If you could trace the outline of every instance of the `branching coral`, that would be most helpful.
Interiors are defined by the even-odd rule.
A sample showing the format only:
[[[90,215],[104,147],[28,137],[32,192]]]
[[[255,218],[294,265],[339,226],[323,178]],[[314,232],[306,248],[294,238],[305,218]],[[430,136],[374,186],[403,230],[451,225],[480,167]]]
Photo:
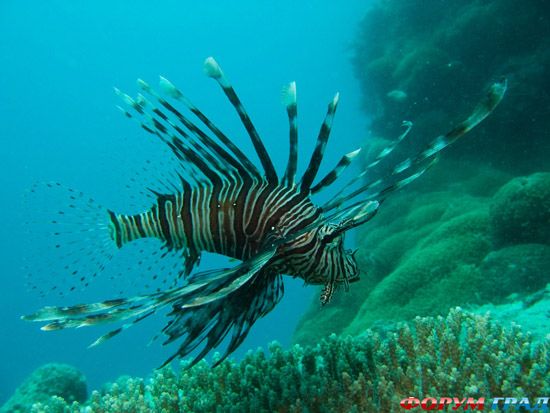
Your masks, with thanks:
[[[490,320],[488,316],[473,315],[456,308],[445,318],[416,318],[413,323],[396,325],[392,330],[377,332],[369,330],[359,337],[341,338],[334,335],[312,347],[295,346],[287,351],[275,343],[270,346],[271,355],[267,357],[263,351],[251,352],[239,364],[228,360],[213,370],[205,362],[176,374],[169,368],[157,371],[146,386],[141,379],[131,379],[115,384],[105,393],[94,392],[87,404],[82,406],[63,404],[57,397],[49,404],[36,404],[33,413],[83,412],[90,413],[117,412],[283,412],[402,412],[399,402],[406,397],[468,396],[474,397],[544,395],[550,393],[550,366],[549,343],[531,344],[530,337],[514,326],[508,330]]]

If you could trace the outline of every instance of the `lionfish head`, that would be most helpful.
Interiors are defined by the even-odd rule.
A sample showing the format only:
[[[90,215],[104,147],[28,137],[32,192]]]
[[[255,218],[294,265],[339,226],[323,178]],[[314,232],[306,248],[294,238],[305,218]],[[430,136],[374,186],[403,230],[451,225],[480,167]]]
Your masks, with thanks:
[[[338,224],[330,224],[322,225],[317,232],[319,243],[321,250],[318,269],[318,277],[315,281],[326,284],[327,283],[346,284],[359,280],[359,270],[355,255],[357,250],[345,249],[344,245],[345,237],[345,231],[342,231],[342,226]]]

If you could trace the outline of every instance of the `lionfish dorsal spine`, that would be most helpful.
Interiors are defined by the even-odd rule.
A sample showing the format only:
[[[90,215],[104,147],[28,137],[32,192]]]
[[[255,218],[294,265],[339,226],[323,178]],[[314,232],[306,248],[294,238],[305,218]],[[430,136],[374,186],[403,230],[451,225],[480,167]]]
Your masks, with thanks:
[[[363,172],[365,172],[379,164],[382,160],[386,157],[407,137],[413,126],[413,123],[409,121],[403,121],[401,126],[406,129],[391,143],[387,146],[382,149],[375,157],[373,161],[367,165]]]
[[[346,154],[342,157],[334,168],[329,172],[316,184],[311,188],[311,193],[315,194],[319,192],[323,189],[331,185],[335,181],[336,181],[343,172],[348,167],[361,151],[361,147],[355,150]]]
[[[205,60],[204,67],[206,74],[217,81],[220,86],[240,118],[252,142],[256,152],[264,169],[265,175],[267,181],[274,184],[278,184],[278,178],[277,173],[270,157],[257,131],[236,92],[231,84],[214,58],[210,57]]]
[[[221,184],[222,180],[229,176],[234,176],[233,171],[240,165],[224,160],[230,156],[226,151],[213,141],[191,122],[159,96],[149,87],[144,90],[151,94],[166,108],[175,114],[177,119],[187,130],[174,123],[170,118],[150,101],[143,98],[135,101],[126,95],[122,95],[124,101],[140,115],[145,116],[146,122],[141,122],[141,126],[148,132],[155,135],[167,145],[183,167],[189,162],[210,182],[214,184]]]
[[[297,97],[296,82],[293,81],[283,89],[283,100],[285,104],[289,123],[289,153],[287,165],[283,179],[283,184],[291,187],[295,184],[295,180],[298,158],[298,128]]]
[[[440,152],[470,131],[489,115],[502,100],[507,89],[507,79],[501,79],[490,86],[486,94],[476,106],[470,116],[445,134],[438,136],[429,142],[417,156],[407,158],[394,167],[391,174],[387,178],[369,181],[352,191],[347,191],[370,170],[371,164],[360,174],[343,186],[333,199],[321,206],[324,212],[334,209],[340,209],[345,204],[357,197],[370,191],[377,186],[382,188],[377,191],[368,193],[365,197],[357,201],[353,205],[364,203],[376,199],[381,202],[391,193],[414,181],[434,165]],[[396,144],[402,141],[407,135],[412,125],[410,122],[404,122],[405,132],[400,135]],[[387,150],[382,150],[381,155],[385,158]],[[389,145],[392,150],[395,145]],[[392,177],[393,181],[387,182]]]
[[[167,79],[161,76],[159,84],[162,90],[169,96],[183,104],[218,138],[223,145],[225,145],[228,149],[242,165],[246,174],[257,179],[262,178],[256,167],[248,158],[233,142],[230,138],[226,135],[198,108],[173,84]]]
[[[226,164],[230,166],[229,172],[235,171],[236,174],[230,173],[231,178],[238,176],[245,179],[255,175],[255,167],[253,172],[249,167],[250,161],[241,153],[242,157],[236,159],[225,149],[198,127],[189,119],[179,111],[165,99],[154,92],[151,88],[148,87],[144,90],[153,95],[160,104],[177,118],[181,124],[196,137],[197,141],[201,144],[209,151],[215,155],[218,162],[215,168],[224,170]],[[226,145],[231,152],[235,145],[205,116],[195,107],[191,103],[177,88],[165,78],[161,77],[159,83],[161,88],[168,96],[172,97],[185,104],[220,140],[229,144],[231,146]],[[178,130],[178,126],[173,127]]]
[[[302,177],[300,184],[301,190],[304,191],[309,192],[311,186],[316,176],[320,166],[331,130],[333,120],[339,100],[339,93],[337,93],[328,105],[327,111],[318,135],[316,145],[312,154],[308,165]]]

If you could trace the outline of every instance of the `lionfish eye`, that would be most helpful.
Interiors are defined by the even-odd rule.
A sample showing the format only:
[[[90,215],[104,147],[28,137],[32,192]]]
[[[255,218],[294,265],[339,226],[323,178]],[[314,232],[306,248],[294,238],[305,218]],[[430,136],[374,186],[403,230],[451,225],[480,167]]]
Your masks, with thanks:
[[[323,244],[330,244],[334,247],[337,247],[343,244],[343,239],[339,233],[338,232],[334,232],[324,236],[321,240]]]

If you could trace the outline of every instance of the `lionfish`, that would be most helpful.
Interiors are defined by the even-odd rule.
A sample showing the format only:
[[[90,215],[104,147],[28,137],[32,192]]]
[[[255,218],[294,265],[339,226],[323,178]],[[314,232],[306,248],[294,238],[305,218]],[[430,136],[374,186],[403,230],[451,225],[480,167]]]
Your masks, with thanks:
[[[120,249],[138,239],[153,238],[161,240],[164,249],[181,253],[182,281],[167,289],[129,298],[117,298],[95,303],[70,306],[47,306],[22,319],[48,323],[41,328],[47,331],[123,322],[121,326],[98,338],[92,345],[100,344],[165,307],[169,307],[169,320],[161,331],[168,337],[164,344],[180,340],[178,349],[165,363],[188,354],[203,346],[191,363],[196,363],[228,338],[229,344],[215,365],[234,352],[243,341],[256,321],[273,310],[283,296],[283,274],[301,278],[308,284],[324,285],[320,298],[322,305],[329,302],[336,288],[342,286],[346,289],[360,277],[354,252],[344,248],[344,233],[369,221],[389,194],[415,180],[433,164],[439,153],[484,120],[501,101],[507,87],[505,79],[495,82],[467,119],[429,143],[421,152],[397,164],[386,178],[367,181],[367,173],[393,151],[409,132],[413,124],[404,121],[404,132],[326,202],[318,206],[311,198],[332,185],[359,154],[359,149],[345,154],[329,172],[315,183],[328,139],[339,98],[337,93],[330,102],[307,167],[301,178],[297,178],[298,139],[296,85],[294,81],[284,89],[284,101],[288,115],[290,148],[285,173],[279,176],[257,131],[233,87],[215,60],[211,57],[205,60],[205,73],[219,84],[244,126],[261,164],[261,170],[240,150],[238,146],[168,80],[160,77],[161,94],[140,78],[137,83],[142,92],[135,99],[115,89],[125,104],[124,115],[137,120],[143,129],[167,145],[177,162],[177,190],[154,193],[154,204],[143,212],[129,216],[101,208],[100,218],[105,224],[95,232],[109,248]],[[193,273],[202,252],[216,253],[241,261],[233,267]],[[177,109],[179,103],[187,112]]]

